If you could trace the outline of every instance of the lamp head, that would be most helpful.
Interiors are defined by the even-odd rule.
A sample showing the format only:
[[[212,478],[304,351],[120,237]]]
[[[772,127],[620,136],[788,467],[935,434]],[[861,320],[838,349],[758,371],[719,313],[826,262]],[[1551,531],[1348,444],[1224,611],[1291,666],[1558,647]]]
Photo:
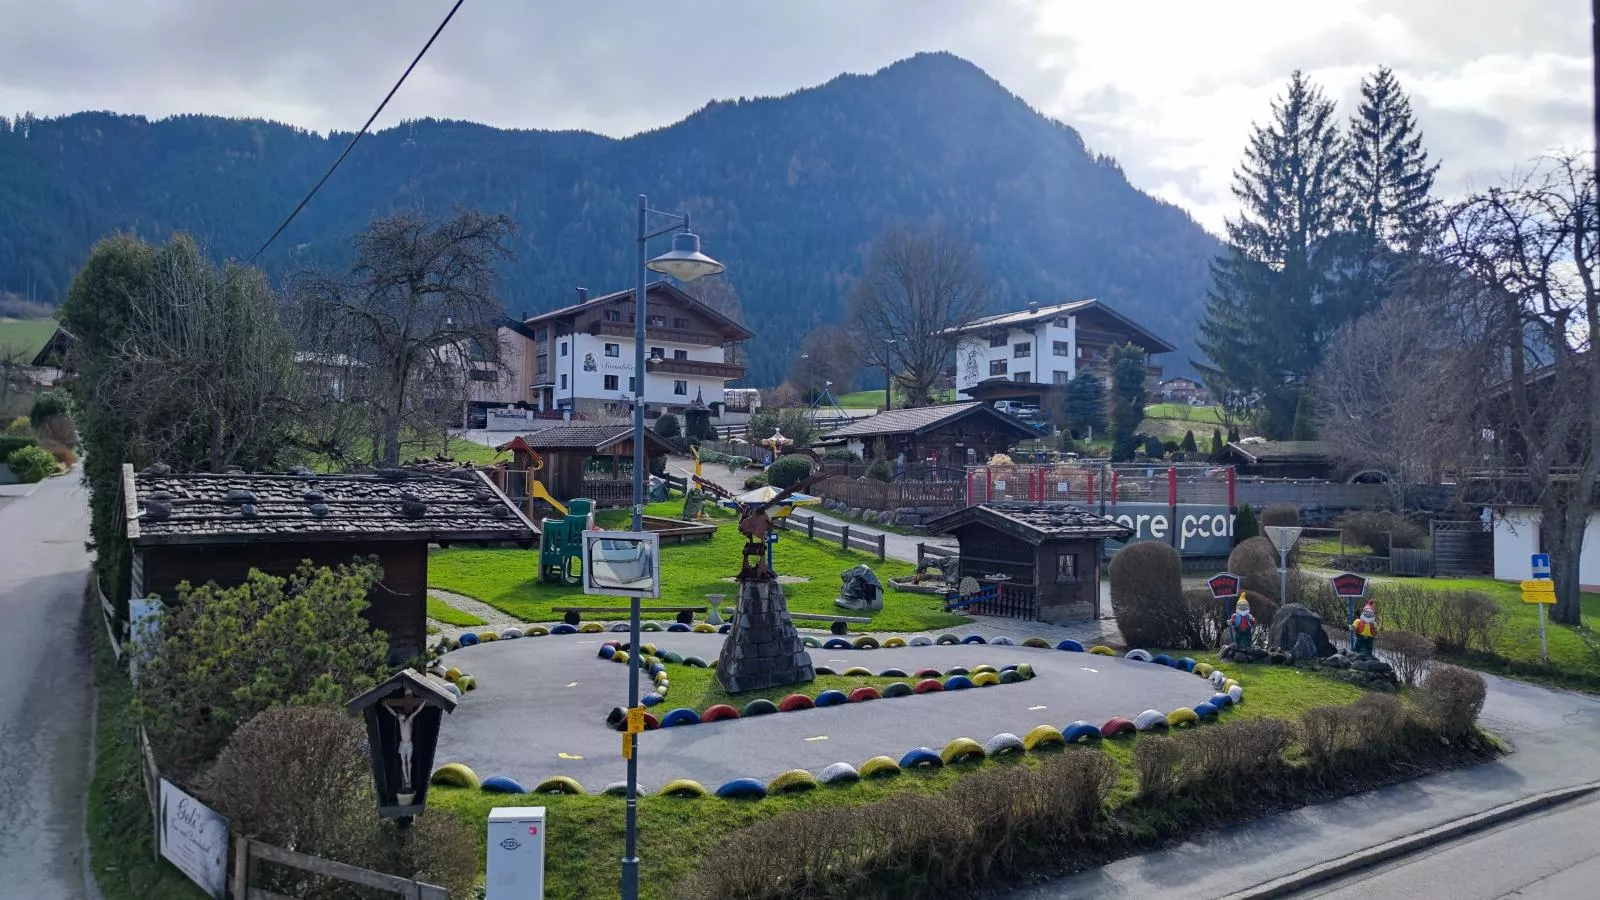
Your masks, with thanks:
[[[685,231],[673,235],[673,249],[647,262],[646,268],[672,276],[681,282],[687,283],[701,277],[718,274],[725,270],[725,265],[700,252],[699,237],[691,232]]]

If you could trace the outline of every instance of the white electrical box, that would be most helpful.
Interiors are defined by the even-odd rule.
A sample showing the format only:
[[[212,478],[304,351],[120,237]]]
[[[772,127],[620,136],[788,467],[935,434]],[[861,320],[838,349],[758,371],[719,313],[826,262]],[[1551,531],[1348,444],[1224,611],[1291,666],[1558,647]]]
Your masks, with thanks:
[[[545,807],[498,807],[492,809],[488,817],[486,900],[542,900],[545,850]]]

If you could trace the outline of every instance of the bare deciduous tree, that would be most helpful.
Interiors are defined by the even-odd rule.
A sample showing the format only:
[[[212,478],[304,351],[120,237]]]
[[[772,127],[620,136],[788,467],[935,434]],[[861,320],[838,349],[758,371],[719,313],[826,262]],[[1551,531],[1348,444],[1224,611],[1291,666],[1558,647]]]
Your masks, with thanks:
[[[797,388],[808,403],[829,384],[835,395],[849,390],[849,386],[862,366],[862,358],[855,332],[844,324],[832,323],[819,326],[808,333],[791,365],[788,382]]]
[[[679,288],[695,299],[736,323],[743,324],[742,299],[726,275],[718,277],[698,278],[691,282],[677,284]],[[742,364],[746,362],[745,353],[740,345],[730,344],[724,347],[724,362],[731,364]]]
[[[348,271],[340,274],[313,273],[303,278],[296,294],[304,335],[315,338],[314,349],[326,353],[347,353],[361,368],[361,400],[370,411],[376,462],[397,465],[406,433],[430,432],[459,416],[468,367],[478,364],[491,369],[498,364],[500,346],[496,331],[504,310],[496,294],[498,262],[515,258],[507,243],[516,228],[508,216],[463,210],[441,220],[416,212],[377,219],[356,239],[357,259]]]
[[[908,402],[914,406],[929,403],[958,341],[950,329],[985,314],[988,304],[988,283],[970,243],[940,228],[922,232],[896,228],[886,231],[874,243],[867,266],[851,297],[850,314],[862,339],[864,362],[881,368],[887,355]]]

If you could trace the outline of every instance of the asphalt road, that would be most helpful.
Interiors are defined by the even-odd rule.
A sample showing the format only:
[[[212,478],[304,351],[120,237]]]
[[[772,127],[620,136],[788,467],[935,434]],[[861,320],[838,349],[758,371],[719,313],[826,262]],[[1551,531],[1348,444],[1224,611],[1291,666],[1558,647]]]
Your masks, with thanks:
[[[76,472],[48,481],[30,496],[15,498],[0,507],[0,695],[0,898],[85,899],[84,818],[92,696],[87,640],[80,621],[87,564],[87,502]]]
[[[1600,896],[1600,845],[1594,838],[1600,831],[1600,800],[1592,797],[1482,832],[1294,896],[1332,900],[1367,900],[1374,897],[1447,897],[1453,900],[1495,900],[1514,897],[1526,900],[1563,900]]]

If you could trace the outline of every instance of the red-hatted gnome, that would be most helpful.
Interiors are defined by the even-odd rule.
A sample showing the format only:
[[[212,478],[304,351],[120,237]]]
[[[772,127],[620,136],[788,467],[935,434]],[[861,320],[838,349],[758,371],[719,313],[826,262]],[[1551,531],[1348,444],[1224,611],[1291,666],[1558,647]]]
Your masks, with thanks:
[[[1372,655],[1375,639],[1378,633],[1378,627],[1375,610],[1372,604],[1369,600],[1359,615],[1351,624],[1350,629],[1352,650],[1357,654]]]
[[[1250,648],[1253,643],[1253,633],[1256,621],[1250,610],[1250,606],[1247,596],[1241,596],[1237,602],[1235,612],[1229,617],[1229,628],[1234,646],[1242,648]]]

